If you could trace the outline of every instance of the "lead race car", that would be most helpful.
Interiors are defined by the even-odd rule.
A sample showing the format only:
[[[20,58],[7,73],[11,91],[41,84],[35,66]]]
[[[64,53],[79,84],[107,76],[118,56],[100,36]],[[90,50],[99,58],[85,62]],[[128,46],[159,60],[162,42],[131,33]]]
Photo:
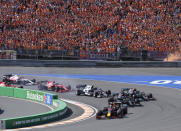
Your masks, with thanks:
[[[109,102],[109,103],[108,107],[104,107],[104,108],[103,110],[99,110],[96,115],[96,119],[109,119],[122,118],[128,113],[128,109],[127,106],[122,106],[124,105],[120,102]]]
[[[71,91],[71,86],[70,85],[66,86],[62,84],[58,83],[55,83],[55,81],[49,81],[45,80],[47,81],[42,81],[38,82],[38,88],[39,90],[43,90],[54,91],[62,93],[63,92],[67,92]]]
[[[2,76],[3,82],[8,82],[13,84],[24,85],[28,86],[32,85],[36,85],[37,84],[35,79],[30,80],[28,79],[23,78],[25,77],[21,77],[15,74],[7,74]]]

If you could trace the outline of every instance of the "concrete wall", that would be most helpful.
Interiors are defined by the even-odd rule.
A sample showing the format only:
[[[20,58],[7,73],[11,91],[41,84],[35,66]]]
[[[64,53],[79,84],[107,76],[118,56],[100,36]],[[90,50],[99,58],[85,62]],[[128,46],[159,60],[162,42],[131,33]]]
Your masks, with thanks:
[[[0,60],[0,66],[16,66],[33,67],[181,67],[181,62],[170,62],[152,61],[126,61],[95,61],[83,60],[77,61],[71,60],[37,60]]]

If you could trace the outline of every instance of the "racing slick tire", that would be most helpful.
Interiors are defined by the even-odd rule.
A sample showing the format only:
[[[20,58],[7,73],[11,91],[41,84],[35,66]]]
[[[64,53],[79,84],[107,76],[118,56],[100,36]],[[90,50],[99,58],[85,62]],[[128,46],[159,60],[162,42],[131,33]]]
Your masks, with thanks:
[[[77,96],[80,96],[81,95],[81,91],[79,90],[77,90],[76,93]]]
[[[117,111],[117,118],[123,118],[124,114],[123,109],[119,108]]]
[[[96,98],[97,98],[98,93],[96,91],[93,96]]]
[[[96,118],[97,120],[104,119],[106,118],[102,110],[99,110],[96,115]]]
[[[135,103],[134,101],[135,105],[136,106],[142,106],[142,105],[139,99],[135,99]]]
[[[154,94],[150,93],[147,95],[149,100],[151,101],[155,101],[157,99],[152,95]]]
[[[93,93],[88,96],[92,97],[93,95]]]
[[[36,81],[36,79],[32,79],[31,81],[35,83]]]
[[[45,89],[44,88],[42,85],[38,85],[38,89],[41,90]]]
[[[124,116],[126,114],[128,114],[128,108],[126,107],[124,107],[122,108]]]
[[[143,101],[149,101],[149,98],[147,96],[143,96]]]
[[[66,86],[67,90],[68,88],[70,92],[71,88],[71,85]]]
[[[19,86],[18,88],[25,88],[23,86]]]
[[[55,86],[52,86],[51,89],[53,91],[57,90],[56,89]]]
[[[23,84],[25,83],[23,83],[19,80],[15,83],[19,85]]]
[[[59,88],[55,88],[55,92],[58,92],[60,89]]]
[[[129,99],[128,104],[128,106],[133,107],[134,105]]]
[[[106,91],[107,97],[110,97],[112,93],[111,90],[107,90],[109,91]]]

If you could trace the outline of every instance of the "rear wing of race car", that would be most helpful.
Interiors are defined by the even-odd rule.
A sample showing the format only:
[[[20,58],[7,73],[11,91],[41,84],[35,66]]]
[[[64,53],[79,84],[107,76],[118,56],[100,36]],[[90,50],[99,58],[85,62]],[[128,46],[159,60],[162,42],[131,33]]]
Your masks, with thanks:
[[[43,81],[38,81],[35,83],[40,84],[46,82],[48,82],[48,80],[41,80]]]
[[[71,90],[71,85],[69,85],[65,87],[68,89]]]
[[[86,84],[79,84],[81,85],[76,85],[76,88],[82,88],[86,87]]]

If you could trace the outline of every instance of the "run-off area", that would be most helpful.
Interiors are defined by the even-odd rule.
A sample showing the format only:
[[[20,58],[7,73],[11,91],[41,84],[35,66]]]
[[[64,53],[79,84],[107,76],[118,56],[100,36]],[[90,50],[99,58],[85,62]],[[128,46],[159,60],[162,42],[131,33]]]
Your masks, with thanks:
[[[0,107],[3,111],[0,115],[0,119],[13,118],[17,117],[28,116],[42,113],[47,112],[51,110],[52,109],[48,107],[39,103],[38,103],[31,101],[9,97],[1,96],[0,97]]]

